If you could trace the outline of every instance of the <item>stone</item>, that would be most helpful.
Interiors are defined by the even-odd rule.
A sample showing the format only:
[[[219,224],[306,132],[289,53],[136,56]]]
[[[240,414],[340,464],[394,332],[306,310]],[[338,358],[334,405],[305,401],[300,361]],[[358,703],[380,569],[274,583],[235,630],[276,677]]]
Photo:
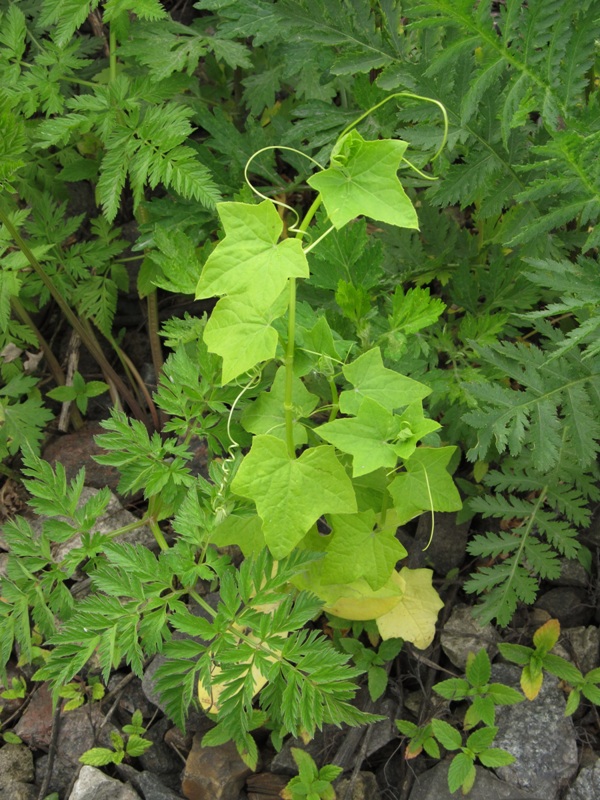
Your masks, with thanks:
[[[592,765],[581,769],[574,783],[567,793],[565,800],[597,800],[600,795],[600,758]]]
[[[105,724],[105,716],[97,705],[86,706],[61,714],[60,728],[57,746],[57,755],[67,764],[79,766],[79,758],[87,750],[97,746],[111,748],[110,732],[118,732],[117,728],[110,722]]]
[[[116,467],[99,464],[93,460],[93,456],[106,453],[103,449],[95,443],[94,437],[107,431],[97,422],[86,422],[80,430],[59,437],[44,449],[43,456],[54,468],[57,462],[63,463],[68,481],[72,480],[83,466],[86,471],[86,485],[99,489],[106,486],[115,491],[121,477]]]
[[[2,789],[0,789],[0,800],[37,800],[38,796],[38,788],[29,783],[15,782],[11,782]]]
[[[124,688],[120,693],[119,702],[119,709],[132,715],[137,709],[141,712],[144,719],[151,719],[156,710],[155,705],[149,702],[143,691],[140,678],[134,677]],[[108,682],[107,691],[112,692],[115,688],[125,676],[124,672],[113,673]]]
[[[48,749],[51,739],[53,720],[53,713],[51,693],[46,683],[42,683],[33,694],[29,704],[15,727],[15,733],[30,746],[36,748]]]
[[[375,775],[370,772],[364,772],[360,771],[354,778],[344,778],[339,781],[335,788],[336,792],[336,797],[342,800],[380,800],[381,796]]]
[[[125,764],[119,764],[116,768],[120,776],[129,783],[143,796],[144,800],[182,800],[182,795],[176,793],[163,784],[156,774],[146,770],[142,771],[138,771]]]
[[[272,798],[277,798],[281,796],[281,792],[286,786],[289,781],[289,776],[277,775],[271,772],[262,772],[249,776],[246,783],[246,788],[248,800],[266,800]]]
[[[474,785],[468,796],[469,800],[545,800],[542,794],[534,794],[500,780],[489,771],[480,766],[476,766],[476,777]],[[457,797],[462,797],[461,792],[450,794],[448,787],[448,773],[450,758],[428,770],[416,779],[408,800],[457,800]]]
[[[213,747],[203,747],[201,743],[201,736],[196,735],[186,762],[182,783],[182,792],[187,800],[238,800],[240,792],[247,778],[253,772],[242,760],[234,743],[230,742]]]
[[[572,718],[564,716],[566,701],[557,681],[552,675],[545,674],[542,688],[537,698],[511,706],[501,706],[496,709],[496,724],[499,730],[493,746],[503,748],[515,756],[515,763],[496,769],[498,777],[522,789],[537,793],[546,800],[557,800],[577,770],[578,766],[577,740]],[[492,680],[518,688],[521,671],[512,665],[498,664],[492,667]]]
[[[16,744],[5,744],[0,750],[0,788],[4,789],[8,784],[21,782],[22,783],[31,783],[34,779],[34,769],[32,753],[27,746]]]
[[[585,674],[600,665],[600,630],[595,626],[581,627],[562,629],[559,641],[552,652],[572,662]]]
[[[50,794],[54,792],[58,794],[60,798],[65,797],[73,779],[77,769],[74,765],[65,761],[59,757],[55,757],[52,764],[52,773],[48,785],[47,793]],[[48,767],[49,756],[45,754],[35,759],[35,783],[41,785],[45,778]]]
[[[172,723],[165,717],[150,727],[143,736],[153,742],[153,746],[138,757],[138,763],[144,770],[157,775],[166,776],[164,780],[169,786],[178,785],[182,766],[182,762],[172,748],[167,745],[164,740],[165,734]]]
[[[456,514],[448,512],[435,512],[434,533],[430,543],[431,525],[431,514],[425,513],[420,516],[414,538],[405,533],[401,528],[398,537],[409,553],[409,567],[414,568],[430,566],[440,575],[447,575],[451,570],[459,568],[464,563],[467,551],[466,547],[469,535],[470,523],[456,524]]]
[[[582,564],[576,559],[567,559],[561,559],[561,573],[558,579],[550,581],[553,585],[562,586],[569,586],[583,588],[587,588],[590,581],[590,575]]]
[[[569,628],[588,625],[593,615],[593,609],[588,601],[586,591],[572,587],[563,586],[549,590],[539,597],[534,606],[547,611],[551,617],[559,620],[562,627]]]
[[[453,610],[441,633],[441,647],[448,658],[459,670],[464,671],[469,653],[477,653],[483,646],[491,659],[497,651],[496,644],[500,636],[490,624],[482,626],[473,616],[473,610],[471,606],[457,605]]]
[[[81,769],[78,777],[69,796],[68,800],[141,800],[140,796],[128,785],[109,777],[96,768],[84,765]]]

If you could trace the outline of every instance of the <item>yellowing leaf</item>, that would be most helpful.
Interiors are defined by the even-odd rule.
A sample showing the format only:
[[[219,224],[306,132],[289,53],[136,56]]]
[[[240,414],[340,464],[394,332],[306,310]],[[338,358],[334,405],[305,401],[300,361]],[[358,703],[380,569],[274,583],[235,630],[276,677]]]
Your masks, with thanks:
[[[546,653],[552,649],[557,642],[560,635],[560,622],[556,619],[550,619],[536,630],[533,636],[533,642],[537,650],[540,652]]]
[[[411,642],[419,649],[424,649],[433,641],[438,613],[443,606],[442,601],[432,585],[432,571],[428,569],[411,570],[404,567],[399,573],[394,572],[392,579],[401,591],[401,599],[389,612],[377,618],[377,625],[382,639],[401,638]]]
[[[311,590],[325,601],[324,611],[344,619],[355,620],[367,620],[377,618],[393,609],[400,601],[402,589],[393,579],[394,574],[384,586],[374,592],[363,578],[345,585],[320,586],[311,586]]]
[[[524,694],[531,701],[535,699],[540,692],[543,682],[543,673],[541,670],[535,674],[532,674],[529,666],[525,666],[523,669],[520,680],[520,684]]]

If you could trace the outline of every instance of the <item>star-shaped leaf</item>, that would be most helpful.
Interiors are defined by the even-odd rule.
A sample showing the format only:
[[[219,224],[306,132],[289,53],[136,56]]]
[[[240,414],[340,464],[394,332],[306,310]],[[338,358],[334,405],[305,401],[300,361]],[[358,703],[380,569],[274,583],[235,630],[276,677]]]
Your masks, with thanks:
[[[361,404],[356,417],[340,419],[319,426],[316,431],[320,436],[343,451],[353,456],[353,476],[357,477],[374,471],[381,467],[392,468],[396,466],[398,456],[392,440],[404,429],[398,417],[370,398],[365,398]]]
[[[219,203],[217,208],[225,234],[205,263],[196,291],[196,299],[225,295],[242,295],[257,309],[266,309],[281,294],[289,278],[308,278],[310,270],[299,239],[287,239],[277,244],[283,229],[283,222],[270,200],[256,205],[235,202]]]
[[[372,589],[376,590],[385,585],[398,561],[406,556],[407,552],[395,536],[395,529],[374,530],[376,514],[373,510],[354,514],[329,515],[328,519],[332,527],[331,541],[328,545],[326,557],[316,564],[321,566],[321,583],[351,583],[359,578],[364,578]]]
[[[399,423],[398,427],[399,429],[395,444],[395,451],[397,455],[404,459],[408,459],[416,449],[418,441],[429,433],[439,429],[441,427],[439,423],[424,416],[421,401],[417,401],[410,404],[400,417],[397,418]]]
[[[337,458],[333,447],[322,446],[305,450],[298,459],[290,457],[284,441],[272,436],[256,435],[250,451],[245,457],[232,483],[232,490],[237,494],[253,500],[263,523],[263,531],[268,547],[275,558],[280,559],[289,554],[320,516],[327,513],[352,513],[356,511],[356,501],[350,478]]]
[[[347,390],[342,392],[339,399],[341,413],[356,415],[364,397],[374,400],[389,411],[422,399],[431,393],[431,389],[424,385],[383,366],[383,362],[379,348],[373,348],[362,355],[352,363],[343,368],[343,373],[347,380],[354,386],[354,390]]]
[[[399,515],[399,524],[403,524],[424,511],[453,511],[460,510],[462,506],[460,496],[446,467],[457,448],[451,447],[431,448],[423,447],[416,449],[406,464],[406,472],[398,474],[388,487],[393,499],[395,507]]]
[[[428,569],[412,569],[404,568],[398,573],[394,573],[392,578],[401,591],[400,601],[388,612],[377,618],[377,626],[383,639],[401,638],[411,642],[419,649],[425,649],[433,641],[438,613],[444,604],[432,585],[433,572]]]
[[[418,228],[417,216],[413,206],[397,178],[397,172],[408,144],[399,140],[387,140],[367,141],[354,129],[339,141],[332,152],[331,167],[310,177],[307,182],[322,195],[322,199],[330,219],[335,228],[339,229],[357,216],[362,215],[405,228]]]
[[[262,394],[245,410],[241,420],[242,425],[247,431],[257,434],[269,434],[278,438],[285,440],[285,417],[284,406],[285,384],[285,368],[281,367],[277,372],[270,391]],[[294,378],[292,392],[293,416],[294,416],[293,427],[294,442],[296,446],[306,444],[307,440],[306,428],[296,420],[308,417],[314,411],[320,399],[315,395],[310,393],[299,378]]]
[[[278,340],[278,334],[270,324],[272,320],[285,312],[280,308],[260,311],[246,302],[232,297],[224,297],[217,303],[206,325],[204,332],[204,341],[209,352],[215,353],[223,357],[222,383],[226,384],[261,362],[271,359],[275,356]]]

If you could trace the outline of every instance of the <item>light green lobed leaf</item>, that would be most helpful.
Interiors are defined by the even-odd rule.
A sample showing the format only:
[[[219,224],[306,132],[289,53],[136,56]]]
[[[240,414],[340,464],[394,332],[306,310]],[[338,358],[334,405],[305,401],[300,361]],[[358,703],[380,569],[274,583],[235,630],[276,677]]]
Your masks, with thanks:
[[[196,290],[196,299],[225,295],[243,295],[247,303],[251,303],[257,311],[267,309],[278,297],[285,287],[289,278],[308,278],[310,270],[299,239],[287,239],[277,244],[283,229],[283,222],[271,201],[265,201],[257,205],[230,202],[218,204],[217,209],[226,235],[209,257],[205,265]]]
[[[390,412],[400,407],[406,406],[429,395],[432,391],[429,387],[383,366],[380,348],[373,348],[362,355],[353,362],[343,368],[343,373],[347,380],[354,386],[354,390],[347,390],[342,392],[339,399],[340,411],[345,414],[357,414],[360,406],[364,398],[370,398],[378,403]]]
[[[395,507],[399,513],[399,524],[406,522],[424,511],[458,511],[462,506],[461,498],[447,469],[448,464],[457,448],[451,446],[439,448],[418,448],[405,464],[406,472],[398,474],[389,486],[389,491],[393,498]]]
[[[397,562],[408,554],[395,535],[395,529],[374,530],[376,515],[373,510],[354,514],[333,514],[328,518],[333,529],[324,560],[316,563],[315,567],[320,569],[320,578],[323,584],[334,584],[351,583],[360,578],[364,578],[373,590],[379,589],[388,581]]]
[[[278,342],[278,334],[270,323],[284,312],[285,308],[260,310],[252,306],[245,300],[232,297],[223,297],[216,305],[205,327],[204,340],[209,352],[215,353],[223,358],[222,383],[226,384],[254,367],[258,363],[272,359],[275,355]]]
[[[320,516],[327,513],[356,512],[356,501],[350,479],[335,454],[334,448],[327,446],[308,449],[297,459],[290,457],[284,442],[274,436],[256,435],[251,449],[244,459],[232,483],[232,490],[237,494],[254,501],[263,523],[263,530],[266,542],[273,556],[279,559],[289,554]]]
[[[356,216],[365,215],[377,220],[406,228],[418,229],[418,221],[414,207],[402,187],[396,174],[408,145],[400,140],[365,141],[357,131],[353,130],[339,140],[332,153],[330,167],[310,177],[307,182],[322,195],[323,202],[334,227],[340,229]]]
[[[284,405],[285,383],[285,367],[280,367],[276,374],[270,391],[262,394],[246,409],[241,418],[241,424],[247,431],[257,434],[269,434],[285,441],[285,418]],[[317,396],[309,392],[299,378],[294,378],[292,392],[294,445],[299,446],[306,444],[307,440],[306,428],[296,420],[308,417],[315,409],[319,401]]]

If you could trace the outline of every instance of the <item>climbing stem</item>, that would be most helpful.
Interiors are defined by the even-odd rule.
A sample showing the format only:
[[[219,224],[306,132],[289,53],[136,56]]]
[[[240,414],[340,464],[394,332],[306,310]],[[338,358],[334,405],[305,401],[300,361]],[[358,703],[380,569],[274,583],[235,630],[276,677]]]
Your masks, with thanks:
[[[296,293],[296,282],[295,278],[289,278],[288,333],[285,359],[285,383],[284,408],[286,441],[288,452],[291,458],[295,458],[295,450],[293,434],[293,376],[295,337]],[[302,238],[321,203],[321,196],[317,195],[298,228],[296,234],[296,238]]]

